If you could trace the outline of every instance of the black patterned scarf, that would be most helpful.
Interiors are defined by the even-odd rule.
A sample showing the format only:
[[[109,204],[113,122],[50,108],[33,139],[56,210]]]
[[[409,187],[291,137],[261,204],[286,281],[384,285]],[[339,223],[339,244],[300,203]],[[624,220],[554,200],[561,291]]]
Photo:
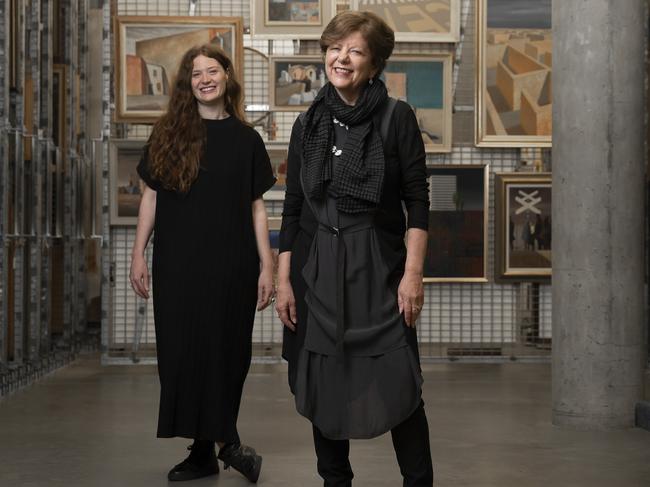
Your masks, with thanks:
[[[380,127],[374,124],[373,117],[384,105],[387,99],[387,90],[383,82],[376,79],[363,90],[354,107],[344,103],[331,83],[327,83],[320,91],[305,116],[303,123],[303,172],[305,188],[308,197],[319,199],[323,198],[325,183],[331,181],[337,190],[337,210],[351,213],[365,212],[376,207],[380,200],[384,176],[384,158],[383,147],[379,131]],[[340,160],[332,175],[331,152],[334,141],[333,117],[350,127]]]

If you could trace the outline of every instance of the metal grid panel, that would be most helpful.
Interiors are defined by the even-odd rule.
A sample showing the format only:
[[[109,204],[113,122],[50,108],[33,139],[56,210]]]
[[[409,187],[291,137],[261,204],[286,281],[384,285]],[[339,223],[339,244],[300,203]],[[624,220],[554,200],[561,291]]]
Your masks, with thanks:
[[[548,340],[552,339],[552,287],[549,285],[542,285],[538,288],[540,292],[539,297],[539,316],[540,326],[539,337]]]
[[[494,265],[494,232],[490,230],[488,245],[488,283],[430,283],[425,286],[425,304],[418,328],[423,357],[446,357],[450,348],[475,346],[479,353],[493,345],[501,346],[503,355],[535,355],[534,351],[518,349],[518,343],[522,342],[522,316],[530,310],[532,301],[539,302],[539,338],[550,336],[551,295],[549,285],[535,288],[538,297],[531,301],[531,290],[516,284],[497,284],[492,282]],[[455,57],[453,77],[454,115],[453,151],[449,154],[427,154],[427,164],[490,164],[489,228],[494,229],[494,172],[517,171],[521,157],[519,149],[478,149],[473,146],[474,78],[474,1],[461,0],[461,40],[458,44],[398,43],[394,54],[419,54],[452,53]],[[245,34],[244,83],[247,107],[253,108],[247,114],[265,140],[288,142],[293,124],[300,112],[272,112],[265,118],[268,101],[268,55],[320,54],[318,41],[273,41],[254,39]],[[114,227],[106,231],[111,242],[111,261],[114,266],[114,295],[110,302],[116,317],[111,322],[111,335],[104,343],[120,343],[136,336],[136,321],[142,321],[141,343],[146,350],[154,343],[153,314],[149,304],[144,307],[137,302],[131,290],[125,288],[134,228]],[[271,308],[256,314],[253,335],[256,356],[278,356],[282,333],[282,325]],[[118,15],[187,15],[190,2],[173,0],[117,0]],[[197,3],[196,15],[244,15],[244,25],[248,25],[249,1]],[[146,125],[111,124],[108,114],[106,118],[112,134],[134,138],[148,138],[151,127]],[[280,216],[282,208],[282,202],[270,201],[265,204],[270,216]],[[105,35],[105,71],[110,70],[110,39]],[[550,151],[542,151],[542,158],[550,162]],[[347,1],[338,1],[340,7],[347,5]]]
[[[114,350],[127,348],[131,349],[136,341],[136,331],[139,335],[139,344],[155,344],[155,335],[152,300],[143,300],[134,293],[129,284],[129,266],[122,263],[130,263],[130,256],[135,238],[135,234],[130,227],[115,227],[112,232],[111,259],[111,322],[109,347]],[[153,245],[149,244],[146,253],[147,261],[150,269]],[[143,319],[141,326],[136,327],[137,319]]]

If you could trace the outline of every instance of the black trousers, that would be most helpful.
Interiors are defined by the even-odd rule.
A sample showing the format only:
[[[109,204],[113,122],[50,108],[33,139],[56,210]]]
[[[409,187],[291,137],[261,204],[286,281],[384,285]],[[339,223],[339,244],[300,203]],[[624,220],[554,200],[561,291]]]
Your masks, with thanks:
[[[430,449],[428,425],[422,402],[411,416],[391,430],[392,440],[401,473],[404,479],[403,487],[431,487],[433,483],[433,469]],[[349,440],[332,440],[324,437],[317,427],[313,426],[314,443],[317,457],[317,466],[319,475],[323,478],[325,487],[351,487],[353,474],[349,459]]]

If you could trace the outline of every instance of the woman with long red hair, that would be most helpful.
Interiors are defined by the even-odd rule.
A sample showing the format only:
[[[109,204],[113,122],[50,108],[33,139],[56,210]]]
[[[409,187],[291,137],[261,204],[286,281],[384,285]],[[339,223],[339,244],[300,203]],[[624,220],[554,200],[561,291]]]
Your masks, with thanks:
[[[268,238],[267,217],[262,196],[275,182],[265,146],[259,134],[245,121],[241,88],[231,61],[221,49],[211,43],[188,50],[181,61],[167,111],[155,124],[137,171],[146,184],[141,203],[129,279],[134,291],[145,299],[150,296],[149,277],[144,251],[153,230],[153,295],[158,365],[161,388],[157,437],[182,437],[194,439],[189,456],[169,471],[168,478],[173,481],[189,480],[219,473],[218,458],[227,467],[232,466],[251,481],[257,481],[262,459],[253,449],[241,444],[236,425],[244,381],[250,365],[252,332],[255,309],[261,310],[270,304],[273,291],[272,275],[273,261]],[[221,447],[217,456],[215,442]]]

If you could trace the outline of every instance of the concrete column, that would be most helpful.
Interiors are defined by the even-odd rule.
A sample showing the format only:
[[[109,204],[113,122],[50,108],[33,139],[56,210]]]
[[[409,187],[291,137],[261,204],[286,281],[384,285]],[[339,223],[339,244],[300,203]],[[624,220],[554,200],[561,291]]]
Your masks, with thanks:
[[[633,427],[635,403],[642,398],[645,360],[644,301],[644,180],[645,93],[646,0],[570,0],[553,2],[553,258],[553,424],[583,429],[605,429]]]

